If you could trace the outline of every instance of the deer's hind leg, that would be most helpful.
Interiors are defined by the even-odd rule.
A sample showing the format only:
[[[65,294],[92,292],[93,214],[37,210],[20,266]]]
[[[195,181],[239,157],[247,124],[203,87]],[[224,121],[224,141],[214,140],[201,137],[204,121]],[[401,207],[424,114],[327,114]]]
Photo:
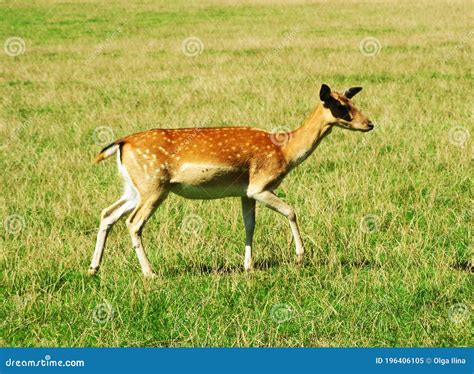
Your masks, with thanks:
[[[126,195],[110,206],[104,209],[101,214],[101,220],[99,229],[97,235],[96,245],[90,267],[88,272],[91,276],[97,273],[100,267],[107,238],[111,228],[123,215],[133,210],[136,205],[136,201],[133,199],[128,199]]]
[[[150,264],[145,252],[142,241],[142,232],[144,225],[158,207],[166,198],[169,192],[163,189],[162,189],[158,189],[151,194],[148,194],[144,196],[126,221],[127,226],[132,240],[132,244],[136,252],[144,276],[148,278],[153,278],[155,275]]]
[[[138,203],[126,221],[133,247],[136,253],[143,273],[145,277],[151,278],[155,276],[145,252],[142,240],[142,230],[147,221],[158,207],[166,198],[169,192],[168,189],[169,179],[168,168],[169,166],[167,156],[159,153],[150,152],[147,144],[142,145],[145,150],[139,148],[138,145],[130,145],[124,144],[123,151],[122,164],[137,190],[139,197]]]
[[[139,194],[127,171],[123,166],[121,160],[121,152],[120,148],[117,152],[117,164],[124,183],[124,193],[120,199],[110,206],[104,209],[101,213],[101,221],[97,236],[96,245],[90,267],[88,273],[92,275],[96,274],[100,267],[108,234],[113,225],[124,215],[132,211],[137,206],[139,199]]]

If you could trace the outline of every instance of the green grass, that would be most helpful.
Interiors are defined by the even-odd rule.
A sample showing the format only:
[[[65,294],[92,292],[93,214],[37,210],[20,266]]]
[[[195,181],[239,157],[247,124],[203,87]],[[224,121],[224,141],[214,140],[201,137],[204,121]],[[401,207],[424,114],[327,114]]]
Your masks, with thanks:
[[[198,4],[142,2],[132,5],[125,1],[72,3],[7,1],[0,5],[0,43],[16,35],[26,42],[26,52],[16,57],[0,54],[0,134],[2,142],[0,161],[1,275],[0,344],[6,346],[472,346],[473,255],[472,232],[473,83],[472,70],[472,25],[468,2],[387,2],[257,3],[202,2]],[[359,85],[365,88],[354,101],[376,124],[376,130],[366,134],[335,130],[306,162],[288,176],[277,193],[297,210],[307,254],[303,268],[294,267],[294,250],[288,223],[273,212],[258,207],[254,257],[258,268],[247,274],[242,270],[244,235],[238,199],[191,201],[171,196],[146,226],[144,235],[147,252],[159,279],[144,281],[123,220],[116,225],[111,233],[100,274],[92,279],[86,275],[94,245],[100,210],[113,202],[122,192],[114,161],[95,166],[90,163],[103,144],[94,138],[99,126],[108,126],[117,137],[149,128],[239,124],[269,129],[298,126],[317,101],[319,88],[323,81],[338,89]],[[200,38],[205,48],[200,55],[190,58],[180,51],[183,40],[192,36]],[[378,39],[382,49],[372,58],[359,52],[359,41],[370,36]],[[200,229],[195,234],[182,231],[182,225],[191,215]],[[375,231],[360,230],[361,219],[374,214]],[[448,311],[461,303],[465,308],[459,319]]]

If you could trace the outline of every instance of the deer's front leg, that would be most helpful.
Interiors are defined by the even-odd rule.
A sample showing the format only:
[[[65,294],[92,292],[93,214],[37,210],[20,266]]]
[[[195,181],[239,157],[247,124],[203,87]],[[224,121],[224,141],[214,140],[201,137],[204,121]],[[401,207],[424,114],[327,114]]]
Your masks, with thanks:
[[[244,266],[245,270],[250,270],[252,267],[252,246],[255,224],[255,207],[256,203],[255,200],[247,197],[242,197],[242,212],[245,229],[246,238],[245,241],[245,251]]]
[[[293,209],[287,204],[278,198],[276,195],[269,191],[263,191],[251,195],[255,200],[287,217],[289,221],[295,243],[296,249],[297,263],[299,264],[303,263],[304,249],[297,223],[296,215]]]

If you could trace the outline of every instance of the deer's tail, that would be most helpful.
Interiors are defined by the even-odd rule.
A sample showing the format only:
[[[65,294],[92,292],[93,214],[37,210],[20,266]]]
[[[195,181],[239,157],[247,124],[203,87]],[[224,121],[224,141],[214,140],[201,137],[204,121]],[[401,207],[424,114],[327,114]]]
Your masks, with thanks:
[[[97,156],[94,163],[98,163],[108,158],[117,152],[123,144],[123,140],[118,140],[103,148]]]

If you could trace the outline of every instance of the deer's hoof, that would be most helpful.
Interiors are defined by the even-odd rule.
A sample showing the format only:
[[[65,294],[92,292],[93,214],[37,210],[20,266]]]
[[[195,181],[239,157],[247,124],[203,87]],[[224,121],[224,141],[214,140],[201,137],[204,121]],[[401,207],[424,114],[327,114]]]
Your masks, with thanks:
[[[88,273],[89,276],[93,276],[97,274],[98,270],[98,268],[89,268],[87,273]]]
[[[304,255],[302,254],[300,254],[296,256],[296,264],[300,266],[301,264],[302,266],[304,259]]]
[[[251,258],[245,258],[244,263],[244,269],[245,271],[249,271],[253,270],[253,262]]]
[[[148,272],[150,273],[145,273],[144,276],[145,279],[149,280],[158,278],[157,274],[156,274],[152,272]]]

